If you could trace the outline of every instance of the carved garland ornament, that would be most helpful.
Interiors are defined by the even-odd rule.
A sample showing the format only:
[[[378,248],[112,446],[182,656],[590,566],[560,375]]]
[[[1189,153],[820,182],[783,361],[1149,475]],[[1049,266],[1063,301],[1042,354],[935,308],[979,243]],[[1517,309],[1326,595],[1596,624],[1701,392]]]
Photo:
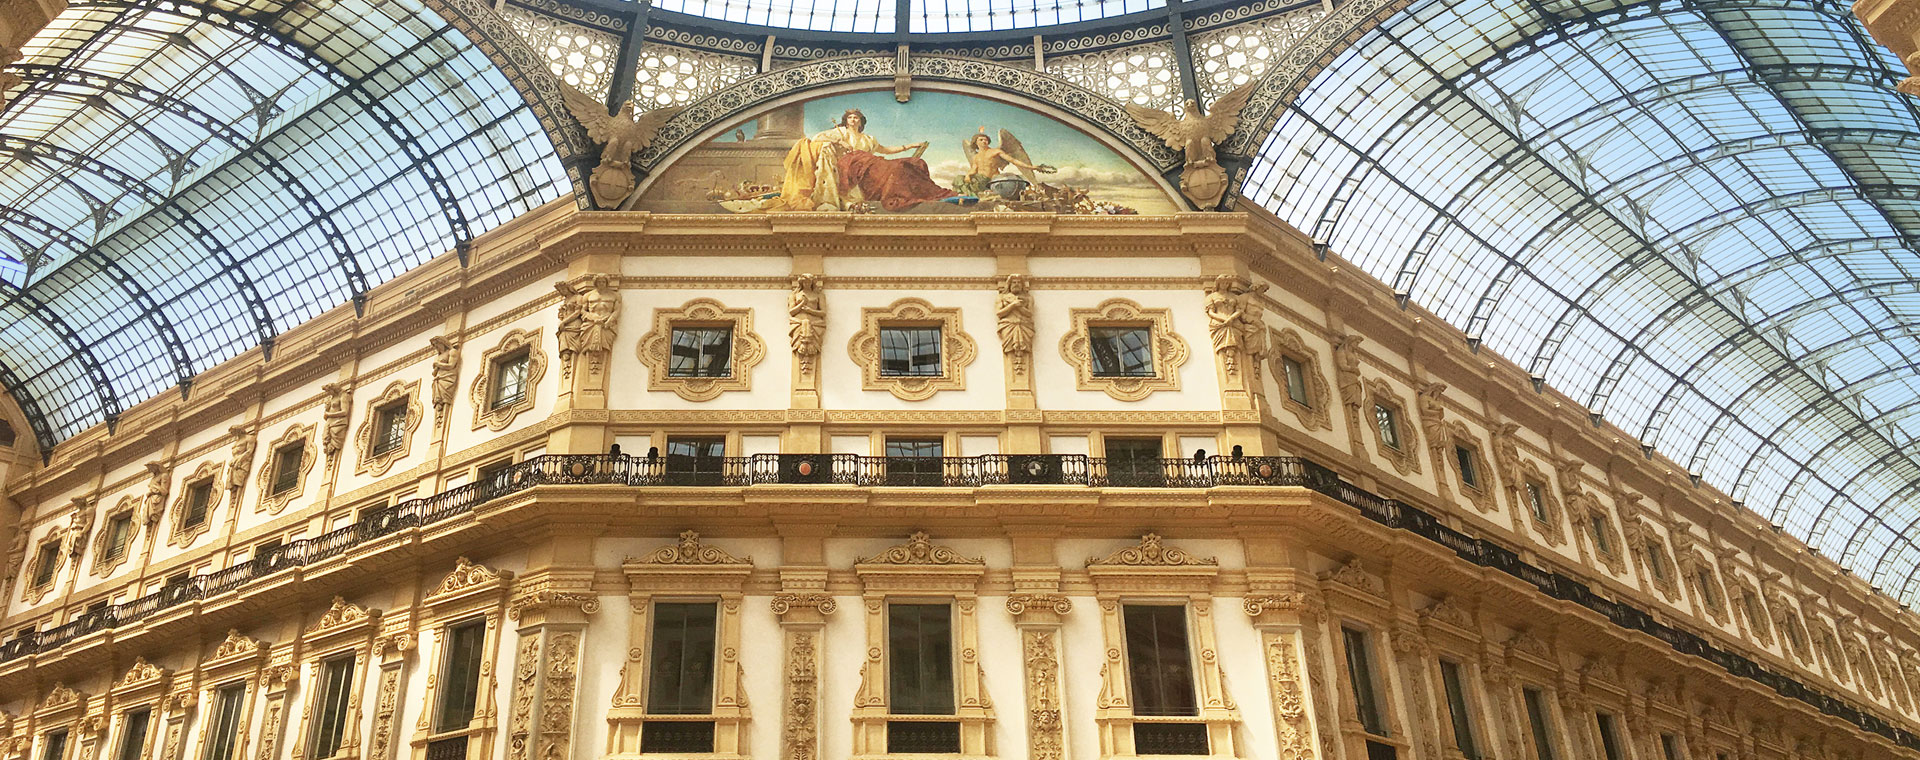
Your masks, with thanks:
[[[965,367],[973,362],[977,354],[977,344],[962,330],[960,308],[938,308],[920,298],[903,298],[884,308],[866,308],[862,310],[862,329],[853,336],[848,345],[849,356],[861,367],[863,388],[872,391],[886,391],[903,400],[913,401],[925,400],[941,390],[965,390]],[[936,376],[887,376],[881,372],[881,331],[882,327],[938,327],[941,332],[940,374]]]
[[[1391,384],[1380,378],[1369,378],[1365,381],[1368,403],[1360,410],[1366,426],[1372,430],[1379,455],[1390,463],[1397,473],[1404,475],[1420,473],[1422,469],[1417,427],[1408,420],[1408,406],[1395,392]],[[1377,409],[1384,408],[1392,412],[1392,424],[1398,445],[1389,445]]]
[[[537,392],[537,386],[547,366],[547,357],[542,347],[541,329],[525,330],[508,330],[496,346],[484,352],[480,358],[479,370],[470,388],[470,400],[474,410],[473,430],[487,429],[495,432],[504,431],[520,413],[532,410]],[[522,350],[527,352],[524,392],[519,400],[495,407],[490,404],[499,359],[510,356]]]
[[[216,481],[223,467],[215,461],[204,461],[197,465],[193,471],[184,479],[171,508],[171,531],[167,543],[174,546],[188,546],[202,534],[210,530],[213,515],[221,503],[224,493],[229,490]],[[184,524],[195,488],[203,483],[209,487],[206,514],[198,525],[190,526]]]
[[[341,596],[334,596],[331,601],[330,608],[305,630],[309,636],[314,634],[368,620],[370,615],[367,608],[347,602]]]
[[[1272,333],[1270,341],[1279,348],[1268,357],[1272,363],[1271,376],[1279,383],[1281,406],[1291,412],[1307,429],[1332,430],[1331,410],[1332,402],[1329,386],[1319,364],[1317,354],[1310,349],[1297,331],[1289,328]],[[1306,403],[1294,400],[1288,389],[1288,378],[1284,364],[1286,358],[1300,364]]]
[[[642,337],[638,345],[639,358],[648,369],[648,389],[652,391],[671,391],[687,401],[709,401],[725,392],[750,390],[752,369],[766,356],[765,342],[753,331],[751,308],[726,308],[719,300],[700,298],[689,301],[676,309],[655,309],[652,330]],[[729,373],[724,377],[675,377],[670,374],[674,327],[730,327]]]
[[[383,475],[398,461],[408,456],[414,435],[425,415],[425,409],[419,398],[420,380],[408,382],[392,382],[379,396],[369,400],[366,411],[356,437],[361,455],[355,469],[356,475],[370,475],[376,477]],[[384,452],[375,453],[377,438],[384,432],[378,429],[381,424],[382,410],[397,404],[405,404],[402,431],[398,445]]]
[[[1102,391],[1117,401],[1138,401],[1159,390],[1178,391],[1180,386],[1178,373],[1189,357],[1189,346],[1171,326],[1171,309],[1148,309],[1128,299],[1117,298],[1107,300],[1092,308],[1070,309],[1071,327],[1058,344],[1061,354],[1075,371],[1077,389],[1085,391]],[[1096,327],[1121,327],[1125,326],[1146,327],[1149,331],[1153,368],[1152,377],[1105,377],[1093,375],[1090,329]]]
[[[932,544],[928,534],[917,530],[906,543],[894,546],[872,557],[863,560],[861,564],[920,565],[973,565],[984,564],[983,558],[967,558],[948,547]]]
[[[316,425],[289,425],[279,437],[268,445],[269,454],[255,477],[261,492],[255,510],[277,514],[293,500],[300,497],[304,491],[308,475],[320,458],[312,439],[316,430]],[[300,445],[301,457],[294,486],[277,493],[268,492],[274,487],[273,476],[284,448],[296,443]]]
[[[484,565],[471,562],[466,556],[457,557],[455,568],[449,573],[429,596],[443,596],[459,592],[478,586],[504,580],[507,576]]]

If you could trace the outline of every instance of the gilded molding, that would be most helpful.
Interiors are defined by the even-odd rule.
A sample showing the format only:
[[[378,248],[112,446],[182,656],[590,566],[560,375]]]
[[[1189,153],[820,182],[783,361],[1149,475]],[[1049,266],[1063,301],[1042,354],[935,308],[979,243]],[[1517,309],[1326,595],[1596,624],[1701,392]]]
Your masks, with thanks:
[[[376,613],[372,613],[365,607],[347,602],[341,596],[334,596],[328,609],[305,629],[305,635],[310,636],[349,626],[369,622]]]
[[[641,337],[637,349],[640,360],[648,369],[648,389],[652,391],[670,391],[688,401],[709,401],[726,392],[751,390],[751,372],[766,356],[765,342],[753,331],[752,309],[727,307],[713,298],[696,298],[674,309],[655,308],[651,331]],[[674,377],[670,373],[673,328],[678,327],[719,327],[730,327],[729,374],[725,377]]]
[[[802,609],[816,610],[820,615],[831,615],[837,608],[837,603],[831,595],[820,593],[805,593],[781,592],[772,596],[770,604],[771,611],[778,616],[784,616],[791,611]]]
[[[677,544],[658,549],[643,558],[629,561],[644,564],[670,565],[751,565],[751,558],[738,558],[717,547],[705,545],[700,540],[698,532],[689,530],[681,533]]]
[[[308,476],[320,457],[312,440],[317,426],[294,424],[285,428],[281,435],[268,445],[269,453],[257,474],[260,492],[255,508],[256,512],[264,511],[276,515],[292,501],[303,496]],[[301,447],[301,461],[297,469],[297,475],[294,486],[277,493],[269,493],[267,489],[273,488],[273,476],[283,447],[288,447],[297,442]]]
[[[361,454],[355,468],[356,475],[381,476],[386,474],[396,462],[406,458],[410,453],[414,435],[425,416],[425,409],[419,398],[420,380],[407,382],[394,381],[381,394],[367,402],[364,416],[356,437]],[[405,404],[403,431],[397,447],[375,454],[376,438],[383,432],[378,429],[382,410],[390,405]]]
[[[470,387],[470,400],[474,411],[473,430],[487,429],[496,432],[504,431],[519,414],[533,409],[539,383],[547,367],[547,358],[542,346],[542,330],[537,328],[530,330],[509,330],[494,347],[483,352],[476,376]],[[518,401],[491,407],[489,403],[495,380],[494,373],[499,358],[509,356],[523,349],[527,352],[525,390]]]
[[[1181,549],[1163,545],[1160,536],[1154,533],[1146,533],[1137,545],[1118,549],[1101,558],[1089,558],[1085,564],[1090,567],[1099,566],[1159,567],[1180,566],[1217,566],[1217,559],[1210,557],[1202,558],[1196,557]]]
[[[1332,430],[1331,409],[1333,404],[1329,387],[1320,364],[1318,354],[1308,347],[1298,332],[1290,327],[1270,333],[1269,342],[1278,348],[1269,352],[1270,372],[1279,384],[1281,406],[1295,416],[1306,429],[1313,430]],[[1293,399],[1287,388],[1288,381],[1282,359],[1290,359],[1300,365],[1307,404]]]
[[[1373,423],[1367,426],[1372,429],[1379,456],[1384,459],[1401,475],[1418,474],[1422,470],[1417,427],[1408,420],[1408,407],[1388,381],[1378,378],[1367,378],[1364,382],[1368,404],[1366,418]],[[1379,407],[1392,411],[1391,419],[1398,445],[1392,445],[1387,440],[1378,413]]]
[[[514,596],[508,603],[507,615],[510,620],[519,620],[528,613],[545,611],[555,609],[572,609],[589,615],[600,611],[599,598],[591,593],[559,591],[548,588],[538,588]]]
[[[1180,388],[1179,369],[1189,359],[1189,346],[1171,325],[1171,309],[1148,309],[1133,301],[1121,297],[1107,300],[1092,308],[1069,309],[1071,326],[1059,343],[1060,354],[1075,371],[1077,390],[1101,391],[1118,401],[1139,401],[1160,390],[1176,391]],[[1106,326],[1142,326],[1149,328],[1154,374],[1150,377],[1106,377],[1093,375],[1090,328]]]
[[[1027,757],[1031,760],[1061,760],[1064,756],[1062,705],[1059,690],[1059,667],[1055,639],[1057,629],[1050,630],[1030,628],[1022,632],[1025,668],[1029,739]]]
[[[907,542],[890,548],[872,557],[863,560],[858,564],[911,565],[984,565],[984,559],[965,557],[948,547],[933,544],[926,532],[918,531],[911,535]]]
[[[1295,636],[1287,633],[1268,633],[1263,636],[1265,645],[1270,698],[1274,708],[1279,733],[1280,757],[1286,760],[1312,760],[1315,756],[1314,743],[1306,713],[1306,700],[1297,663]]]
[[[1069,614],[1073,608],[1071,599],[1061,594],[1041,592],[1024,592],[1011,594],[1006,598],[1005,607],[1010,615],[1019,616],[1031,609],[1037,610],[1048,609],[1059,615]]]
[[[963,331],[960,308],[939,308],[920,298],[902,298],[886,307],[862,309],[862,329],[853,335],[848,344],[848,355],[862,370],[862,388],[872,391],[886,391],[903,400],[912,401],[924,400],[943,390],[966,390],[965,369],[977,356],[976,342]],[[882,374],[880,332],[883,327],[938,327],[941,332],[940,374],[936,376],[893,376]]]

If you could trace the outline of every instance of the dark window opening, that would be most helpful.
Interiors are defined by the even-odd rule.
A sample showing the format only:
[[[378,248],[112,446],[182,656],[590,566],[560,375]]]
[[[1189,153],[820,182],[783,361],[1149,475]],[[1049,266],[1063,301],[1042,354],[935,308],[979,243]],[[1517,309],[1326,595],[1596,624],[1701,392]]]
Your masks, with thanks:
[[[1127,605],[1122,609],[1129,677],[1134,699],[1133,711],[1136,716],[1198,716],[1198,709],[1185,605]]]
[[[1305,366],[1298,360],[1290,356],[1282,355],[1281,361],[1287,397],[1294,402],[1308,407],[1312,406],[1307,388]]]
[[[1479,756],[1476,739],[1473,731],[1470,712],[1459,664],[1442,659],[1439,664],[1451,720],[1455,746],[1467,759],[1477,760]]]
[[[1481,487],[1476,465],[1476,459],[1475,452],[1468,447],[1455,445],[1454,451],[1461,479],[1465,485],[1477,489]]]
[[[188,485],[186,508],[181,520],[182,527],[189,529],[197,528],[207,521],[213,494],[213,483],[210,479]]]
[[[127,713],[124,719],[120,747],[115,760],[139,760],[143,757],[151,715],[151,709],[143,709]]]
[[[671,482],[682,485],[720,485],[723,479],[726,446],[725,437],[675,437],[669,439],[667,449],[666,472]]]
[[[105,529],[106,540],[102,559],[109,561],[119,560],[126,555],[132,537],[132,513],[121,513],[110,518]]]
[[[1124,487],[1151,487],[1163,484],[1166,476],[1162,440],[1158,438],[1107,438],[1104,442],[1107,478],[1109,485]]]
[[[245,683],[238,682],[221,686],[216,693],[207,730],[205,749],[203,760],[234,760],[241,728],[240,721],[242,708],[245,700]]]
[[[529,357],[528,350],[522,350],[506,356],[495,359],[492,369],[493,376],[488,400],[490,409],[498,409],[522,402],[526,399]]]
[[[375,433],[371,454],[377,456],[399,450],[405,442],[408,413],[408,404],[404,399],[380,408],[377,412]]]
[[[45,734],[42,760],[63,760],[69,736],[68,729],[60,729]]]
[[[1657,539],[1648,540],[1646,546],[1648,569],[1656,581],[1664,582],[1669,580],[1664,551],[1664,545]]]
[[[942,439],[900,438],[888,438],[885,445],[885,481],[887,485],[904,486],[940,486],[944,479],[944,448]]]
[[[936,377],[942,374],[941,358],[942,328],[937,326],[923,327],[880,327],[881,354],[880,359],[880,375],[885,376]]]
[[[346,728],[355,662],[350,653],[325,660],[322,664],[314,696],[315,706],[314,730],[310,756],[319,760],[331,757],[339,751]]]
[[[1550,727],[1548,723],[1547,710],[1543,694],[1539,689],[1528,687],[1523,689],[1523,699],[1529,722],[1536,760],[1553,760],[1556,756],[1553,751]]]
[[[297,489],[306,448],[304,441],[280,446],[275,452],[274,475],[268,495],[277,496]]]
[[[711,713],[714,680],[717,607],[713,602],[700,603],[655,603],[648,690],[647,713],[654,715],[702,715]],[[671,732],[692,724],[662,723],[660,729]],[[711,724],[707,725],[708,744],[711,744]],[[654,730],[654,724],[648,723],[643,733]]]
[[[1386,446],[1397,451],[1401,449],[1401,444],[1398,425],[1398,410],[1382,404],[1374,404],[1374,411],[1376,426],[1382,443]]]
[[[1613,715],[1605,713],[1598,713],[1595,717],[1604,755],[1604,760],[1625,760],[1624,755],[1617,732],[1616,721]]]
[[[1096,377],[1152,377],[1156,376],[1150,326],[1102,326],[1088,328],[1092,375]]]
[[[60,543],[56,542],[47,542],[40,546],[37,553],[35,571],[32,585],[37,588],[51,584],[55,576],[59,560]]]
[[[960,752],[959,723],[955,721],[889,721],[887,725],[887,750],[889,754],[908,754],[913,753],[936,754],[954,754]]]
[[[1663,733],[1660,736],[1660,742],[1665,760],[1684,760],[1676,738],[1673,734]]]
[[[1201,723],[1134,723],[1133,734],[1136,755],[1211,755],[1207,726]]]
[[[729,326],[676,327],[672,327],[668,372],[668,377],[705,378],[731,378],[731,351],[733,339],[733,328]]]
[[[1613,553],[1607,528],[1606,519],[1604,515],[1596,513],[1589,516],[1590,525],[1594,543],[1597,550],[1602,553],[1609,555]]]
[[[1379,736],[1386,736],[1385,716],[1379,699],[1367,634],[1353,628],[1342,628],[1345,647],[1349,681],[1355,696],[1357,716],[1365,732]]]
[[[1537,481],[1525,481],[1524,488],[1530,512],[1536,521],[1549,524],[1551,521],[1546,504],[1545,487]]]
[[[951,605],[947,604],[888,604],[888,639],[889,713],[904,715],[952,715],[955,711],[955,687],[953,665]]]
[[[440,732],[458,731],[467,728],[474,717],[485,644],[485,620],[475,619],[449,626],[444,635],[445,648],[442,657],[439,698],[436,713],[436,730]]]
[[[642,725],[640,748],[641,754],[662,753],[706,754],[714,752],[715,723],[711,721],[645,721]]]

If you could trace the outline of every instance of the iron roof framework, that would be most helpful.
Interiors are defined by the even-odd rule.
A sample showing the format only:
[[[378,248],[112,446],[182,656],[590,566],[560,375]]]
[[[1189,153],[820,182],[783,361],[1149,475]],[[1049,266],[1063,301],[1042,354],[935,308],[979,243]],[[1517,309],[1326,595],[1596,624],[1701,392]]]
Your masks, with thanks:
[[[1920,593],[1920,464],[1915,455],[1920,436],[1920,253],[1920,108],[1892,88],[1905,74],[1897,59],[1874,44],[1843,4],[1818,0],[1532,0],[1516,4],[1457,4],[1419,0],[1358,38],[1290,104],[1256,156],[1244,192],[1466,332],[1613,422],[1904,601]]]
[[[266,0],[77,0],[8,69],[24,78],[0,113],[0,347],[0,381],[26,409],[43,449],[197,375],[336,305],[360,302],[369,288],[571,189],[554,147],[520,94],[474,44],[417,0],[341,0],[320,4]]]

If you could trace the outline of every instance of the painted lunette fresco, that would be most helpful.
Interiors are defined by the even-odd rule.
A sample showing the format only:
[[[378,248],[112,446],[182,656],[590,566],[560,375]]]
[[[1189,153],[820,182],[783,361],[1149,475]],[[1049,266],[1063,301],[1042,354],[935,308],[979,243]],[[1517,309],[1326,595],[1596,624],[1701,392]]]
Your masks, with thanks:
[[[1002,210],[1086,214],[1164,214],[1182,211],[1159,184],[1123,156],[1083,132],[1042,113],[975,96],[943,92],[916,92],[909,103],[897,103],[889,90],[834,95],[782,106],[726,130],[663,169],[635,203],[635,209],[676,213],[774,213],[794,211],[844,211],[858,213],[947,214]]]

